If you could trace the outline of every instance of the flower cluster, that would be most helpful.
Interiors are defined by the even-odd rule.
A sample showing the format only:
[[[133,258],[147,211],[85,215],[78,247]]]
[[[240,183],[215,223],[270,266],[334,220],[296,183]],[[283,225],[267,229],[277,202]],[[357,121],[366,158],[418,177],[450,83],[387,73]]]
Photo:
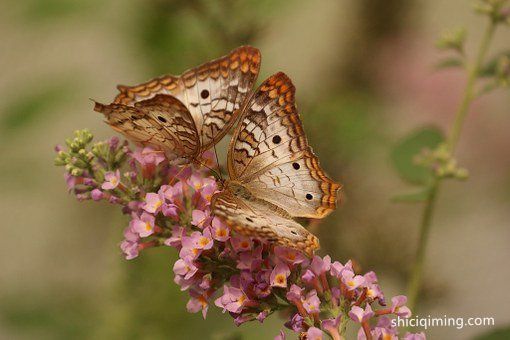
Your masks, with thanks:
[[[127,260],[135,258],[145,249],[158,246],[174,247],[179,253],[179,259],[173,264],[174,280],[190,297],[186,307],[189,312],[201,312],[205,319],[210,305],[215,305],[231,315],[236,325],[255,320],[261,321],[278,310],[289,318],[284,326],[307,339],[321,339],[326,334],[335,339],[343,339],[348,323],[359,325],[358,339],[397,339],[397,330],[391,323],[390,316],[408,317],[412,314],[406,306],[406,296],[396,296],[387,304],[374,272],[358,275],[349,260],[346,264],[331,260],[330,256],[309,258],[297,250],[274,245],[263,240],[231,234],[229,228],[218,218],[211,214],[211,198],[218,190],[216,179],[203,170],[189,166],[183,167],[171,166],[163,153],[149,148],[131,150],[116,138],[91,145],[92,135],[86,131],[77,131],[75,139],[67,141],[68,151],[58,146],[56,164],[65,166],[68,188],[80,199],[104,200],[122,206],[122,211],[131,217],[125,230],[121,248]],[[424,334],[405,334],[404,339],[425,339]],[[282,332],[275,337],[282,340],[286,334]],[[203,160],[213,166],[211,158]]]

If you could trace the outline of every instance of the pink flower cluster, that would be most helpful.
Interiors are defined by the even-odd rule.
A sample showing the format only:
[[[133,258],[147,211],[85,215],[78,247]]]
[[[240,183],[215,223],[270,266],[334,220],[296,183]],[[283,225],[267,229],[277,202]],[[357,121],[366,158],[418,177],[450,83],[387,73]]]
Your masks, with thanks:
[[[174,281],[191,296],[186,308],[190,312],[201,312],[205,319],[210,305],[215,305],[231,315],[236,326],[255,319],[262,323],[272,312],[281,311],[287,315],[286,327],[307,339],[321,339],[325,333],[334,339],[342,339],[348,323],[359,324],[358,339],[397,339],[397,329],[391,325],[390,316],[408,317],[412,314],[406,306],[406,296],[395,296],[387,306],[375,273],[357,274],[350,261],[344,264],[331,260],[330,256],[309,258],[296,250],[274,245],[263,240],[232,235],[228,227],[218,218],[211,214],[211,198],[218,190],[217,181],[201,169],[196,169],[192,166],[183,167],[171,166],[161,152],[146,148],[130,151],[125,144],[120,145],[117,138],[94,145],[90,154],[85,148],[87,143],[75,143],[68,153],[59,148],[58,165],[66,165],[66,178],[70,189],[81,199],[105,200],[123,206],[123,212],[131,217],[129,224],[125,229],[121,249],[127,259],[137,258],[142,250],[158,246],[171,246],[179,252],[179,258],[173,265]],[[423,334],[407,334],[404,339],[425,339]],[[284,339],[286,334],[282,332],[275,338]],[[73,161],[77,156],[83,163]]]

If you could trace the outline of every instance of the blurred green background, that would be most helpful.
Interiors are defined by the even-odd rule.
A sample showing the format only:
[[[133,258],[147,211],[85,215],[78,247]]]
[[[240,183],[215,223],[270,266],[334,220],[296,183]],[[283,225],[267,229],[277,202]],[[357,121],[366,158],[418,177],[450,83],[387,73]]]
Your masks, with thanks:
[[[364,271],[375,270],[387,295],[405,293],[406,279],[415,248],[421,204],[392,203],[393,196],[417,190],[403,181],[392,166],[392,151],[400,139],[423,126],[435,125],[445,129],[451,122],[465,79],[462,70],[434,71],[433,66],[442,54],[434,49],[434,40],[444,29],[465,26],[468,30],[468,53],[479,40],[485,21],[471,12],[471,2],[462,0],[315,1],[251,0],[244,1],[160,0],[131,1],[65,0],[5,0],[0,3],[0,153],[1,222],[0,253],[0,339],[138,339],[269,339],[276,335],[283,321],[274,315],[262,325],[254,323],[235,328],[230,317],[212,308],[206,321],[198,314],[188,314],[185,309],[187,297],[173,282],[172,263],[177,255],[169,248],[147,251],[134,261],[124,261],[118,246],[127,219],[111,206],[91,202],[79,203],[67,193],[61,169],[53,167],[53,147],[79,128],[89,128],[99,140],[114,134],[93,110],[89,97],[106,103],[116,94],[116,84],[134,84],[165,73],[177,74],[243,44],[252,44],[262,50],[263,60],[259,82],[276,71],[286,71],[297,86],[297,100],[308,136],[329,175],[344,184],[345,201],[342,207],[316,227],[322,241],[322,251],[343,262],[352,257]],[[471,176],[467,183],[448,181],[440,194],[428,255],[420,314],[438,316],[494,316],[498,329],[510,323],[509,265],[510,249],[510,139],[509,91],[499,91],[478,100],[467,120],[458,154],[459,162],[470,170]],[[488,331],[487,327],[437,328],[428,330],[429,339],[469,339]],[[495,45],[502,47],[509,42],[508,31],[497,34]]]

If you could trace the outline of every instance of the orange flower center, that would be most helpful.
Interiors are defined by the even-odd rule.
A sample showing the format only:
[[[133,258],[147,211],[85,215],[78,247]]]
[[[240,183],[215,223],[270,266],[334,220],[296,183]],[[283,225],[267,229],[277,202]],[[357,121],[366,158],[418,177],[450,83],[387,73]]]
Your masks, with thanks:
[[[199,243],[202,247],[207,245],[209,243],[209,239],[205,237],[201,237],[199,241]]]

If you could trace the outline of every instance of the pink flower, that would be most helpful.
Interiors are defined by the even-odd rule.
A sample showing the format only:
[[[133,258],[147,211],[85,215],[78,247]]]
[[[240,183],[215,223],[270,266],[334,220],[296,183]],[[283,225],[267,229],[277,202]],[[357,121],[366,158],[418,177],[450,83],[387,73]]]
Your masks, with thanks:
[[[321,327],[326,331],[331,334],[338,334],[338,328],[340,323],[341,317],[342,316],[339,316],[333,319],[326,319],[321,321]]]
[[[209,214],[210,213],[202,210],[196,210],[196,209],[192,211],[192,219],[191,224],[198,227],[199,228],[203,229],[205,226],[209,224],[211,219]]]
[[[161,207],[163,203],[162,197],[159,194],[155,193],[147,193],[145,197],[145,202],[143,206],[143,209],[148,212],[152,214],[157,214],[160,210]]]
[[[303,306],[307,312],[311,314],[314,313],[319,313],[320,311],[320,300],[317,295],[317,293],[314,289],[307,294],[305,299],[303,301]]]
[[[137,217],[131,221],[131,227],[133,231],[137,232],[140,236],[141,237],[146,237],[152,235],[154,231],[155,224],[155,220],[154,216],[147,213],[143,212],[141,216],[139,218]]]
[[[252,243],[250,239],[246,237],[233,237],[232,236],[231,241],[233,247],[236,252],[247,251],[251,250],[252,246]]]
[[[138,148],[135,152],[132,153],[132,157],[137,161],[144,167],[151,166],[156,166],[165,160],[164,152],[157,150],[155,150],[149,147],[145,147],[142,149]]]
[[[201,233],[197,231],[192,233],[191,236],[192,241],[194,242],[195,248],[200,249],[207,250],[212,248],[214,244],[214,242],[211,236],[209,229],[205,229],[203,233]]]
[[[179,259],[174,263],[173,270],[176,275],[179,275],[183,276],[185,280],[189,280],[190,279],[197,273],[198,269],[192,262],[186,259]]]
[[[369,319],[374,316],[374,313],[371,308],[368,304],[365,309],[365,310],[362,308],[358,306],[354,306],[352,307],[350,313],[349,311],[349,316],[353,321],[361,323]]]
[[[197,313],[198,311],[202,311],[202,315],[205,320],[207,318],[206,317],[208,309],[208,304],[207,300],[203,295],[196,292],[192,290],[190,293],[191,297],[186,306],[187,310],[192,313]]]
[[[323,332],[319,329],[315,327],[310,327],[307,332],[306,334],[307,336],[307,340],[322,340],[323,338]]]
[[[300,302],[303,296],[303,294],[304,288],[302,288],[294,284],[292,284],[289,290],[286,294],[286,299],[294,303]]]
[[[91,197],[94,201],[98,201],[102,199],[104,195],[102,191],[96,188],[91,191]]]
[[[280,246],[276,246],[274,249],[275,253],[276,256],[280,259],[288,263],[293,265],[302,263],[307,261],[306,257],[303,254],[303,253],[295,249]]]
[[[400,296],[396,296],[391,299],[392,303],[391,312],[398,316],[402,317],[407,318],[411,316],[411,312],[409,308],[405,305],[407,301],[407,297],[402,295],[398,295]]]
[[[303,325],[304,318],[298,313],[295,313],[291,319],[287,322],[285,324],[286,327],[292,330],[297,333],[301,332],[304,330]]]
[[[120,247],[124,254],[125,254],[125,258],[128,260],[135,258],[139,255],[138,244],[138,243],[134,241],[125,240],[121,243]]]
[[[424,333],[423,332],[417,333],[408,333],[410,332],[406,333],[403,339],[406,340],[426,340],[426,337]]]
[[[302,276],[302,278],[304,282],[309,284],[313,283],[313,282],[316,277],[314,273],[309,269],[308,268]]]
[[[172,234],[171,237],[165,240],[164,244],[169,246],[176,247],[181,246],[182,237],[186,235],[186,231],[184,227],[179,226],[175,226],[172,230]]]
[[[365,280],[362,276],[358,275],[355,275],[353,271],[348,270],[344,270],[341,275],[341,279],[342,281],[346,286],[348,290],[353,290],[364,284]]]
[[[269,314],[270,313],[266,310],[265,310],[261,312],[257,315],[256,319],[261,323],[266,319]]]
[[[236,314],[241,312],[247,299],[247,297],[241,289],[225,285],[223,288],[224,292],[223,295],[215,300],[215,305],[221,308],[223,308],[223,312],[228,311]]]
[[[372,333],[376,339],[393,340],[398,340],[397,333],[397,328],[392,326],[391,320],[387,316],[382,316],[378,318],[377,324]],[[361,333],[364,340],[366,337],[364,333],[361,328],[359,335]],[[357,337],[360,338],[360,336]]]
[[[314,256],[311,265],[311,270],[318,276],[330,270],[331,264],[331,260],[330,256],[325,256],[323,260],[318,256]]]
[[[223,242],[226,242],[229,238],[229,230],[223,222],[219,219],[215,217],[212,221],[212,237],[216,240]]]
[[[330,268],[331,275],[337,277],[337,278],[341,278],[342,273],[344,270],[353,271],[352,266],[352,262],[349,260],[345,265],[345,266],[340,263],[341,262],[336,261],[331,264],[331,270]]]
[[[117,170],[114,172],[106,172],[104,178],[105,176],[105,181],[102,185],[101,188],[105,190],[112,190],[116,188],[119,185],[120,181],[120,172],[121,171]]]
[[[166,217],[170,217],[175,220],[177,220],[179,219],[178,208],[175,204],[171,204],[163,203],[161,207],[161,210],[164,216]]]
[[[282,263],[278,263],[274,268],[271,273],[270,278],[270,282],[271,286],[276,287],[286,288],[287,286],[287,279],[291,272],[289,268],[286,264]]]

